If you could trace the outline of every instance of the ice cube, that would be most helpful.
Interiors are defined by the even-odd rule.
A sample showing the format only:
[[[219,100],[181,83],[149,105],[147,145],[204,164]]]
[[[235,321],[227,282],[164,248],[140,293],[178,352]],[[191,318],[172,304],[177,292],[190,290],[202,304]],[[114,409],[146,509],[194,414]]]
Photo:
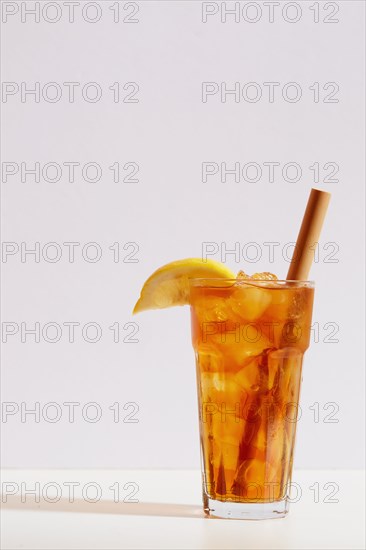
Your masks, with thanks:
[[[225,469],[230,470],[235,470],[237,465],[239,448],[239,439],[236,444],[232,444],[225,441],[221,441],[213,438],[213,464],[215,468],[219,468],[220,464],[220,457],[222,461]]]
[[[200,376],[200,382],[202,393],[202,400],[205,402],[211,402],[215,404],[219,407],[224,403],[227,408],[231,407],[234,408],[237,403],[241,403],[246,397],[246,391],[237,383],[232,375],[228,375],[224,372],[203,372]]]
[[[199,344],[196,351],[196,358],[197,364],[201,372],[219,372],[223,370],[223,359],[222,355],[215,347],[211,345]]]
[[[220,322],[228,320],[230,317],[231,311],[228,309],[226,300],[222,297],[216,296],[206,296],[200,301],[196,301],[195,306],[196,312],[197,310],[197,315],[201,322]]]
[[[276,275],[269,272],[263,272],[261,273],[257,273],[253,274],[250,278],[256,280],[275,281],[279,280],[278,279],[278,277]]]
[[[278,277],[274,274],[267,272],[256,273],[252,275],[247,275],[244,271],[240,270],[237,275],[237,279],[242,280],[252,280],[277,281]]]
[[[228,305],[233,312],[242,319],[247,321],[252,322],[260,318],[271,303],[271,291],[267,289],[264,289],[259,286],[242,284],[244,285],[238,285],[228,300]]]
[[[274,395],[277,400],[285,405],[292,402],[296,402],[297,404],[300,386],[302,361],[303,354],[299,349],[288,347],[279,350],[271,351],[268,356],[268,368],[275,375],[276,386],[274,389]]]
[[[259,372],[258,363],[257,359],[253,359],[235,374],[235,381],[246,391],[257,391],[259,388]]]
[[[236,278],[239,280],[246,280],[251,278],[250,276],[246,274],[243,270],[240,270],[238,273]]]
[[[232,492],[237,495],[248,500],[259,501],[263,496],[262,486],[265,474],[265,462],[255,458],[247,459],[242,461],[236,473],[232,488]]]

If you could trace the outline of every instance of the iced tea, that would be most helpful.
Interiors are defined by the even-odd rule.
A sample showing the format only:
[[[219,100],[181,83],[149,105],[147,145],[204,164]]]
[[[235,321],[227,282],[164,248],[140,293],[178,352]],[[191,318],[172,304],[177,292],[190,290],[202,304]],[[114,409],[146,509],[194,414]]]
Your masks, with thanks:
[[[314,287],[312,283],[269,280],[254,280],[196,279],[191,281],[191,302],[192,336],[196,359],[199,404],[204,506],[208,514],[220,517],[246,517],[255,519],[283,516],[287,511],[288,489],[291,477],[303,354],[308,347],[309,343]]]

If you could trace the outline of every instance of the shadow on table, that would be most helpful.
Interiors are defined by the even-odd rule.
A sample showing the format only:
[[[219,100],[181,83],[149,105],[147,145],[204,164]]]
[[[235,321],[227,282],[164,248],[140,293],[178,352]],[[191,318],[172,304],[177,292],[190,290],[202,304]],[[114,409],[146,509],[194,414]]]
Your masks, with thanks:
[[[109,514],[120,515],[149,516],[199,518],[204,518],[205,516],[201,507],[195,505],[145,502],[130,503],[109,501],[88,502],[82,499],[75,499],[73,503],[66,499],[61,499],[56,502],[49,502],[42,500],[38,503],[33,500],[31,494],[26,502],[22,502],[20,496],[6,496],[6,502],[1,502],[1,509],[7,510],[39,511],[77,513]]]

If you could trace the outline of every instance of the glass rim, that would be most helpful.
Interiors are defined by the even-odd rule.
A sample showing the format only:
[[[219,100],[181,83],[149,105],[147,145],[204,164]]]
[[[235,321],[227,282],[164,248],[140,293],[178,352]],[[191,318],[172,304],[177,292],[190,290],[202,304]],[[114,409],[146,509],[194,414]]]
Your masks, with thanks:
[[[287,284],[291,285],[292,287],[297,286],[302,286],[311,288],[315,288],[315,281],[311,280],[289,280],[279,279],[275,280],[261,279],[241,279],[233,278],[217,277],[213,278],[201,277],[196,278],[189,278],[189,284],[193,286],[205,286],[216,287],[215,282],[239,284],[257,285],[257,283],[260,283],[262,287],[264,284],[272,287],[278,284],[281,286]]]

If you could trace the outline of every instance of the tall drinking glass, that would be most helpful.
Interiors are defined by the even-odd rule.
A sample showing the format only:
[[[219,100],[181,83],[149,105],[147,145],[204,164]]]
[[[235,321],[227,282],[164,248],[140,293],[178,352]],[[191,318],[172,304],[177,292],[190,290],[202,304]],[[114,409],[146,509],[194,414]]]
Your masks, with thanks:
[[[303,355],[309,345],[314,288],[313,282],[297,281],[202,279],[192,279],[190,283],[191,301],[192,338],[196,359],[201,447],[204,509],[208,515],[223,518],[248,519],[264,519],[284,516],[287,512],[292,469]]]

